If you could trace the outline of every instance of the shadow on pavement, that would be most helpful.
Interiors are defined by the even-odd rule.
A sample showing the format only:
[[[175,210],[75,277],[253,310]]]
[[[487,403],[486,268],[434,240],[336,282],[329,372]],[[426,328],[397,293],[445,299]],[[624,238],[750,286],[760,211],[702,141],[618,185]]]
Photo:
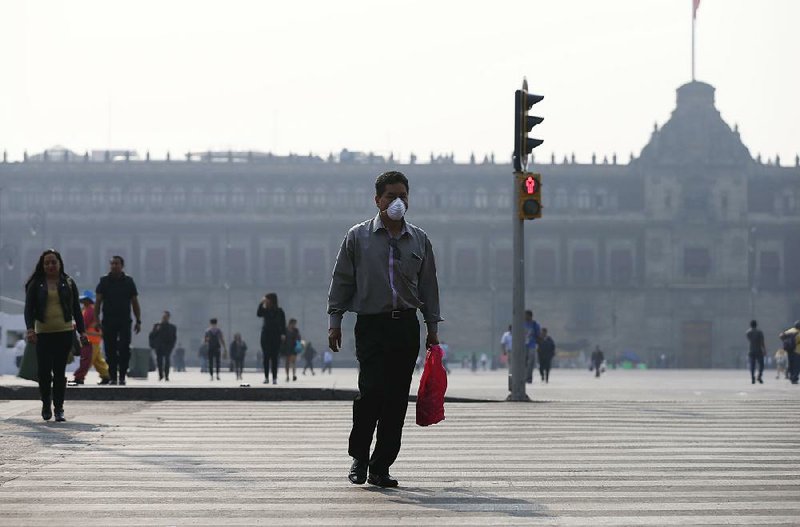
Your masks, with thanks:
[[[421,487],[401,487],[393,489],[387,489],[376,487],[369,487],[365,490],[385,495],[389,500],[399,504],[412,505],[441,510],[456,512],[503,514],[514,517],[539,518],[552,517],[544,510],[544,506],[527,500],[515,498],[508,498],[496,495],[475,492],[470,489],[457,487],[437,489],[432,489]]]

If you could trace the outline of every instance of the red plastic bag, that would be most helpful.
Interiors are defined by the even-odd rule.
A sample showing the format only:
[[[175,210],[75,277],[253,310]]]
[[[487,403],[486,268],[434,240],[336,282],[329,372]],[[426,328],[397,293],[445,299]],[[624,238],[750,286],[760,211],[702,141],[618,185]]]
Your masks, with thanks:
[[[420,381],[416,404],[416,423],[420,426],[427,426],[435,424],[445,419],[444,410],[444,399],[447,386],[447,377],[445,369],[442,363],[443,352],[439,345],[434,345],[427,352],[424,368]]]

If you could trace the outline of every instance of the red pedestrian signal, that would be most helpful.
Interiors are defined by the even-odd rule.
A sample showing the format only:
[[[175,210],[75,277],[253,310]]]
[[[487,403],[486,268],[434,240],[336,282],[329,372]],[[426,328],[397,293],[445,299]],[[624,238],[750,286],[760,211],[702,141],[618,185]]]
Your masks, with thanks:
[[[533,173],[519,173],[515,175],[519,189],[518,212],[520,219],[526,220],[530,220],[542,217],[541,186],[541,174]]]

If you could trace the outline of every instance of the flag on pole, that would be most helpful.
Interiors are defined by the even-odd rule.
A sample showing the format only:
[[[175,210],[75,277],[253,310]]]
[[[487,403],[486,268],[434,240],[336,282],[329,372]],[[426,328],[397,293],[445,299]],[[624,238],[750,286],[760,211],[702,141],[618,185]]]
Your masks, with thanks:
[[[693,19],[696,18],[696,13],[698,9],[700,4],[700,0],[693,0]]]

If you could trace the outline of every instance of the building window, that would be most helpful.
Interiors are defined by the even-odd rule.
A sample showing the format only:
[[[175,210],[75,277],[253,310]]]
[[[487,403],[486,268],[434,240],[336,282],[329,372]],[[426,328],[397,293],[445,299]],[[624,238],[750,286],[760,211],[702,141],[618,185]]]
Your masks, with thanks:
[[[78,283],[88,282],[90,278],[88,272],[88,264],[89,262],[87,249],[81,248],[70,248],[65,251],[64,258],[65,271]]]
[[[513,268],[513,257],[511,248],[502,248],[496,250],[494,254],[495,256],[494,277],[499,282],[510,282],[512,278]]]
[[[572,266],[572,278],[575,285],[593,285],[595,282],[595,251],[592,249],[575,249],[573,253]]]
[[[708,248],[698,248],[684,248],[684,276],[691,278],[705,278],[709,275],[711,268],[710,254]]]
[[[206,250],[202,248],[188,248],[185,252],[184,271],[185,283],[198,285],[206,283],[207,275],[207,265]]]
[[[309,198],[308,193],[304,187],[298,187],[295,191],[295,201],[296,205],[301,207],[309,204]]]
[[[582,188],[578,193],[577,200],[577,208],[585,210],[591,208],[591,197],[588,191]]]
[[[481,209],[487,208],[488,204],[488,195],[485,189],[479,187],[475,194],[475,207]]]
[[[568,195],[566,189],[562,188],[558,188],[555,195],[555,208],[560,209],[566,209],[568,206]]]
[[[615,249],[611,251],[609,260],[610,268],[610,280],[612,285],[629,285],[633,279],[633,258],[630,249]]]
[[[472,248],[458,248],[455,252],[455,259],[454,265],[456,285],[474,285],[478,280],[478,253],[476,249]]]
[[[759,281],[758,286],[763,287],[775,287],[780,285],[780,275],[781,271],[780,256],[777,251],[764,251],[760,253],[760,263]]]
[[[231,205],[236,208],[240,209],[244,207],[246,199],[245,196],[245,192],[243,188],[239,187],[234,187],[231,197]]]
[[[533,279],[534,283],[541,285],[555,285],[557,281],[557,266],[556,251],[551,248],[539,248],[534,251],[534,272]]]
[[[281,285],[286,283],[287,277],[287,271],[286,252],[285,248],[279,247],[269,247],[264,249],[264,258],[265,280],[265,284],[274,284]]]
[[[324,250],[321,248],[304,248],[302,255],[302,276],[300,278],[301,285],[305,285],[306,281],[311,282],[318,282],[325,276],[327,266],[324,257]]]
[[[144,269],[146,283],[154,285],[164,285],[167,281],[167,255],[166,248],[150,248],[145,251]]]
[[[243,285],[247,283],[247,253],[245,248],[239,247],[228,247],[225,252],[225,267],[224,271],[225,281],[230,285]]]

